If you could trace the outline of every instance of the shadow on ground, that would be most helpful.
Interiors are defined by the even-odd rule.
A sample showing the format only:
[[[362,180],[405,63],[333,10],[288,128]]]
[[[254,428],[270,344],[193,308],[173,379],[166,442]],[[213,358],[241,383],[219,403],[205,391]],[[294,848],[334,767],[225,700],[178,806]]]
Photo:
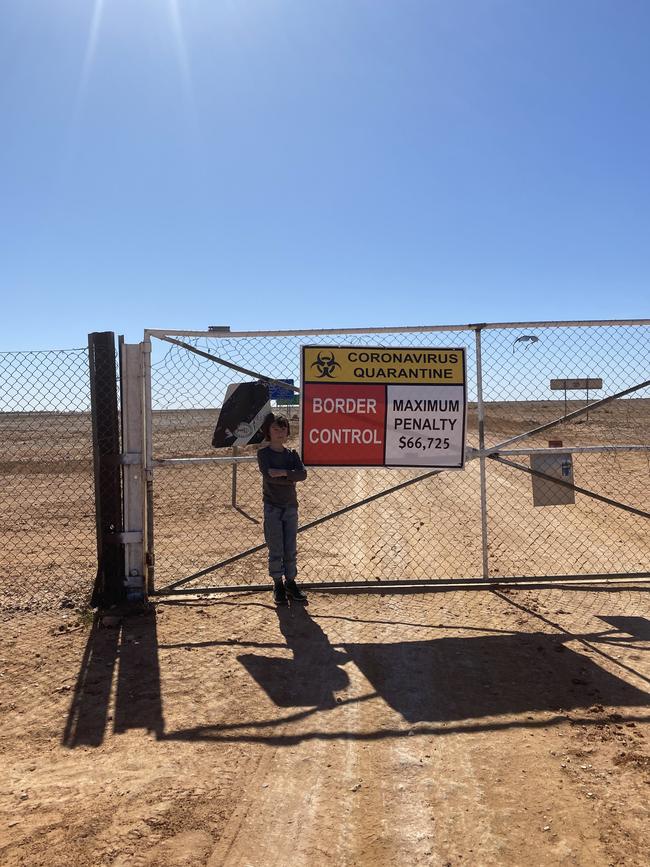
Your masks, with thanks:
[[[132,729],[144,729],[160,737],[164,730],[155,610],[150,609],[138,615],[122,618],[115,616],[115,625],[103,626],[98,618],[93,623],[82,660],[62,740],[65,747],[99,746],[103,741],[110,718],[110,702],[115,676],[115,709],[112,724],[113,733],[122,733]]]
[[[400,727],[363,731],[332,730],[332,717],[317,730],[299,733],[284,727],[324,711],[334,712],[345,705],[379,697],[409,724],[418,724],[418,731],[443,734],[521,726],[540,727],[566,722],[568,711],[584,710],[582,724],[603,724],[603,719],[592,716],[605,708],[648,709],[650,694],[599,665],[599,658],[613,659],[597,646],[619,644],[647,651],[650,647],[639,644],[650,636],[650,621],[642,617],[599,617],[613,629],[582,635],[566,632],[556,623],[557,633],[496,631],[492,634],[435,637],[436,626],[431,625],[431,639],[396,642],[355,642],[332,645],[323,629],[302,605],[275,609],[284,642],[208,641],[165,646],[205,649],[220,645],[261,650],[272,647],[276,654],[240,653],[236,659],[277,708],[294,711],[266,719],[242,720],[246,707],[235,701],[236,719],[223,719],[186,729],[164,732],[155,612],[151,610],[141,616],[125,618],[119,628],[109,629],[92,626],[62,741],[68,747],[101,745],[110,719],[109,708],[113,678],[117,668],[113,730],[116,734],[133,729],[145,729],[160,739],[218,741],[259,741],[276,745],[288,745],[306,739],[403,737],[410,731]],[[344,667],[352,662],[373,688],[363,696],[345,696],[350,677]],[[622,670],[648,682],[648,678],[618,662]],[[290,649],[292,658],[276,656],[278,647]],[[551,714],[544,719],[522,717],[536,712]],[[647,714],[628,714],[626,720],[645,719]]]

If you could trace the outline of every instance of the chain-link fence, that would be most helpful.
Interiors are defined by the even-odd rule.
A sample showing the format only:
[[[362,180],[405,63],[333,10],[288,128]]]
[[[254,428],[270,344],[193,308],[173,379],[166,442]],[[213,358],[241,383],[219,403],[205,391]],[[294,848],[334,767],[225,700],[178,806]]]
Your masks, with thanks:
[[[650,366],[650,323],[592,325],[558,324],[449,329],[184,336],[183,343],[266,378],[300,380],[300,347],[306,343],[351,346],[465,347],[467,355],[469,459],[464,470],[431,475],[422,470],[379,468],[310,468],[308,481],[300,487],[299,561],[301,578],[306,582],[391,581],[461,578],[647,573],[650,562],[647,521],[650,480],[650,390],[647,384]],[[0,508],[3,544],[0,554],[0,604],[28,606],[87,602],[97,570],[92,431],[87,348],[61,351],[0,353],[0,428],[4,443]],[[151,374],[156,572],[158,588],[191,577],[186,587],[258,584],[267,580],[262,521],[261,483],[253,447],[213,450],[210,440],[229,384],[252,379],[189,349],[154,337]],[[530,453],[545,449],[553,438],[572,454],[575,504],[559,506],[533,505]],[[603,379],[597,391],[551,391],[551,379]],[[477,346],[480,350],[485,450],[479,452]],[[106,467],[119,500],[119,472],[114,473],[119,441],[108,443]],[[290,445],[298,447],[298,405],[282,407],[293,423]],[[622,393],[627,395],[604,404],[601,399]],[[109,519],[108,534],[121,529]]]
[[[0,523],[2,530],[2,545],[0,549],[0,606],[28,607],[84,603],[89,597],[97,567],[93,474],[93,453],[87,348],[63,350],[0,353],[0,436],[3,445],[0,467]]]
[[[151,410],[156,570],[158,589],[182,580],[187,588],[261,583],[267,580],[263,542],[261,484],[253,445],[238,450],[211,448],[211,439],[228,384],[252,379],[191,349],[269,378],[300,380],[300,347],[305,344],[419,348],[464,346],[467,354],[468,434],[469,458],[464,471],[446,471],[418,480],[423,470],[378,468],[310,468],[308,479],[300,488],[299,569],[304,582],[355,581],[392,581],[445,578],[516,577],[647,572],[650,564],[647,518],[650,483],[650,388],[639,386],[650,378],[650,322],[639,323],[514,325],[437,329],[412,329],[229,335],[175,335],[185,346],[165,342],[163,333],[152,331]],[[575,484],[588,493],[576,493],[574,505],[534,506],[529,452],[546,448],[550,439],[559,439],[571,451]],[[602,388],[591,391],[551,391],[551,379],[602,379]],[[480,348],[482,401],[485,424],[483,460],[479,459],[477,348]],[[298,406],[285,407],[293,425],[289,446],[298,447]],[[513,442],[509,441],[558,419],[561,423]],[[625,390],[629,394],[604,404],[598,403]],[[596,404],[589,413],[574,414],[588,404]],[[482,507],[481,473],[486,489]]]

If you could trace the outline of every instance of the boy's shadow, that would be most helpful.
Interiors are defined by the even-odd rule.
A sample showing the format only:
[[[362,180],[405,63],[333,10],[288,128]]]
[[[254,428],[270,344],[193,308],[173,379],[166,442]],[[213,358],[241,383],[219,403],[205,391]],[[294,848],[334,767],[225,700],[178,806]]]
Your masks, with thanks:
[[[304,605],[295,604],[290,607],[279,607],[275,609],[281,631],[293,655],[292,659],[246,654],[237,657],[240,662],[276,705],[283,707],[308,707],[331,708],[336,706],[335,692],[345,688],[350,683],[347,673],[339,667],[349,660],[348,655],[333,648],[323,630],[310,616]]]

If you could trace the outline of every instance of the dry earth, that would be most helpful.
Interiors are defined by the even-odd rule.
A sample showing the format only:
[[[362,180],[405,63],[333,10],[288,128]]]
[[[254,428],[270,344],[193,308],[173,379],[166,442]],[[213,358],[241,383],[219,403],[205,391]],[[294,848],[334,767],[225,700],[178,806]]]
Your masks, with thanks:
[[[478,464],[422,481],[300,535],[301,574],[307,581],[374,579],[377,591],[350,594],[313,592],[310,607],[276,610],[266,594],[244,593],[185,599],[159,598],[148,612],[90,626],[83,608],[96,570],[87,417],[12,419],[0,501],[1,526],[0,747],[2,762],[0,861],[3,865],[101,865],[163,867],[325,865],[639,865],[646,864],[650,754],[648,750],[650,618],[646,585],[603,585],[385,592],[381,580],[480,576],[481,572]],[[490,464],[488,478],[491,576],[647,572],[650,549],[646,520],[579,496],[575,505],[537,509],[531,505],[530,478],[519,471]],[[253,465],[238,468],[238,512],[231,507],[231,467],[158,468],[155,473],[158,588],[261,541],[259,477]],[[415,476],[409,471],[311,471],[300,502],[304,522]],[[646,453],[576,457],[576,483],[647,510],[650,470]],[[627,401],[555,433],[571,445],[647,442],[650,401]],[[207,455],[213,416],[188,412],[158,416],[157,456]],[[549,405],[491,405],[487,422],[492,444],[557,416],[558,406]],[[204,584],[256,584],[265,577],[262,551],[204,577]],[[524,445],[546,445],[545,436]]]
[[[560,865],[646,865],[650,771],[648,686],[650,639],[648,591],[640,586],[585,586],[356,594],[313,593],[309,607],[275,609],[267,594],[254,593],[158,602],[151,611],[90,627],[74,612],[4,615],[0,640],[0,746],[4,771],[1,795],[0,861],[5,866],[112,865],[147,867],[283,867],[287,865]]]

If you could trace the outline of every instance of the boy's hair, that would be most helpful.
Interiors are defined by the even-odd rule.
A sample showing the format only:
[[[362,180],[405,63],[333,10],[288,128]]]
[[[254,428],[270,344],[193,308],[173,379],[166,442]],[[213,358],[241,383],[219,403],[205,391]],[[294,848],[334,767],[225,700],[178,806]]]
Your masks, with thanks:
[[[266,416],[262,425],[262,431],[264,438],[268,440],[270,435],[270,426],[274,423],[281,427],[286,428],[289,436],[291,434],[289,419],[285,416],[281,414],[275,414],[272,412]]]

